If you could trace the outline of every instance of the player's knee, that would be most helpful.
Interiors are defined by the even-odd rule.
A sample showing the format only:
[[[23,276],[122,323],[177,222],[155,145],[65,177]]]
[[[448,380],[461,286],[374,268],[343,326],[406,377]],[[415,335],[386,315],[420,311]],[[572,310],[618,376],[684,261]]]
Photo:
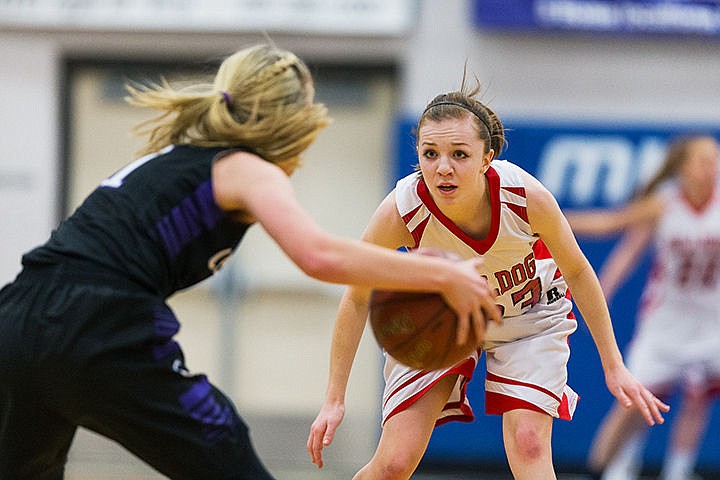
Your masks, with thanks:
[[[549,455],[550,446],[534,425],[528,424],[519,426],[512,434],[513,436],[512,441],[508,443],[512,446],[513,452],[509,452],[515,456],[518,461],[525,463],[533,463]]]
[[[410,456],[399,454],[385,460],[380,467],[380,478],[384,480],[406,480],[410,478],[416,466],[416,462]]]

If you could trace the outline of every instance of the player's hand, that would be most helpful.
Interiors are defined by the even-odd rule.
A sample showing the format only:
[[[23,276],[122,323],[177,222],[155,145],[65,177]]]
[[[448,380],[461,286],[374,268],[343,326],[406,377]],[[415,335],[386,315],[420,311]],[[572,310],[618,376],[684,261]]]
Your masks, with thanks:
[[[670,411],[670,406],[666,404],[659,399],[643,385],[641,385],[623,364],[619,367],[605,373],[607,385],[611,393],[616,397],[620,404],[627,409],[634,407],[641,413],[648,425],[662,424],[665,421],[661,413]]]
[[[478,345],[483,341],[488,322],[492,321],[498,324],[502,324],[502,317],[499,309],[495,302],[496,293],[488,284],[487,279],[478,272],[483,262],[482,257],[476,257],[456,264],[463,272],[456,277],[456,282],[449,292],[444,292],[443,296],[448,304],[454,309],[458,316],[457,343],[461,345],[467,343],[471,334]]]
[[[307,449],[311,457],[313,463],[319,468],[323,468],[322,450],[325,446],[329,446],[333,441],[335,432],[344,417],[345,407],[343,403],[325,403],[311,426],[307,444]]]

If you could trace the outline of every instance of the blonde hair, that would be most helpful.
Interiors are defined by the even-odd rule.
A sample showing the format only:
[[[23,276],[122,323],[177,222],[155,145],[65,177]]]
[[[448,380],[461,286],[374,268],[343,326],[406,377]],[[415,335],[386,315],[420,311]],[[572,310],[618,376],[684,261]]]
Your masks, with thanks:
[[[220,66],[212,84],[197,84],[175,89],[164,78],[161,83],[144,86],[125,86],[130,94],[126,99],[130,104],[165,111],[160,115],[137,126],[134,131],[140,135],[149,135],[149,141],[140,153],[145,154],[155,152],[168,145],[183,143],[206,147],[233,147],[246,148],[268,161],[278,164],[291,163],[290,167],[298,166],[300,154],[312,143],[321,129],[329,124],[325,105],[313,103],[314,89],[311,75],[306,65],[291,52],[265,45],[258,45],[238,51],[224,60]]]

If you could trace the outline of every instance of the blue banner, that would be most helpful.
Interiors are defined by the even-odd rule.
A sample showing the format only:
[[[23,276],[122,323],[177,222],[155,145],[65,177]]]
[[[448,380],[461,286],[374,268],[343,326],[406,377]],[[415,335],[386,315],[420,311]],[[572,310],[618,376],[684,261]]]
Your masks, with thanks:
[[[625,33],[675,34],[700,35],[720,35],[720,2],[716,0],[578,0],[474,0],[474,20],[476,25],[485,29],[552,31],[575,31]]]
[[[536,176],[556,197],[563,209],[613,206],[626,202],[638,187],[646,181],[662,161],[670,137],[684,133],[708,133],[720,137],[720,125],[682,129],[613,125],[578,125],[505,121],[508,148],[498,157],[514,162]],[[607,389],[596,348],[582,318],[578,313],[578,329],[570,338],[569,384],[581,396],[574,419],[569,422],[555,421],[553,436],[553,451],[558,470],[569,472],[584,468],[591,441],[614,399]],[[484,386],[485,374],[484,356],[467,391],[477,418],[471,425],[454,422],[436,428],[423,461],[425,465],[451,467],[483,464],[506,468],[500,417],[484,415]],[[648,254],[612,299],[609,306],[620,348],[624,350],[635,327],[635,313],[651,260]],[[397,124],[396,162],[393,173],[394,180],[411,172],[417,163],[413,130],[417,119],[403,118]],[[648,468],[659,468],[668,442],[668,434],[673,422],[674,410],[665,425],[652,427],[645,461]],[[720,436],[707,434],[697,463],[699,467],[707,470],[720,471]],[[617,239],[580,240],[581,247],[597,271]],[[720,413],[716,407],[708,432],[720,431]],[[671,400],[676,412],[678,403],[676,398]]]

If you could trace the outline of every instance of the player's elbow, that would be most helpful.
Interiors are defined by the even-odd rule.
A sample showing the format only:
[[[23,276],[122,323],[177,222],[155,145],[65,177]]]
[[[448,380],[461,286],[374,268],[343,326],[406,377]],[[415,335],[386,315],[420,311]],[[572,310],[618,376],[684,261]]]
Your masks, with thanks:
[[[322,235],[312,239],[305,245],[300,254],[295,260],[299,268],[307,275],[318,280],[332,282],[337,280],[338,272],[341,268],[340,262],[337,260],[341,257],[337,254],[333,239],[329,236]]]

